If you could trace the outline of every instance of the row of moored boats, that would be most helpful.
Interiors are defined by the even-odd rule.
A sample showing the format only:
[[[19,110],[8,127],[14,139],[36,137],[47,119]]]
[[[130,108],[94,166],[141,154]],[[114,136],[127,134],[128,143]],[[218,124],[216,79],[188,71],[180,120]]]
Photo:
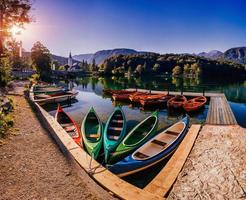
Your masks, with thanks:
[[[138,124],[127,134],[127,121],[124,113],[120,107],[115,107],[114,111],[109,117],[105,125],[101,121],[93,107],[88,112],[84,118],[80,129],[73,119],[64,111],[59,104],[55,117],[57,121],[63,128],[74,140],[77,144],[84,148],[91,157],[98,160],[102,159],[106,166],[111,171],[121,177],[135,173],[156,164],[171,155],[183,139],[187,132],[189,127],[189,118],[187,115],[181,120],[161,132],[157,131],[158,121],[158,111],[154,112],[149,116]]]
[[[33,88],[34,97],[34,101],[42,105],[50,103],[60,103],[69,100],[75,99],[78,94],[78,92],[73,90],[69,90],[63,87],[59,87],[57,86],[51,85],[44,83],[39,83],[38,85],[34,85]]]
[[[187,98],[183,95],[172,95],[164,93],[138,92],[140,91],[119,90],[115,90],[105,89],[104,92],[106,94],[111,95],[113,100],[118,101],[127,101],[136,104],[141,104],[141,106],[146,107],[166,107],[169,109],[174,109],[178,110],[183,109],[187,112],[193,112],[201,109],[206,104],[207,100],[208,99],[204,96],[200,96],[187,100]]]

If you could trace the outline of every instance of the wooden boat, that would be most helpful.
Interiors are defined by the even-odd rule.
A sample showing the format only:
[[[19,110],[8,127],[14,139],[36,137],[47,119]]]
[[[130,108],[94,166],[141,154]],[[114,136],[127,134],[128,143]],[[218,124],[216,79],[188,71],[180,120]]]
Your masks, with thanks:
[[[196,111],[200,109],[206,104],[207,100],[208,99],[204,96],[198,96],[200,97],[196,97],[189,100],[183,105],[184,110],[187,112],[191,112]]]
[[[103,91],[104,93],[109,95],[120,94],[130,94],[135,93],[135,91],[121,90],[115,90],[107,89],[103,89]]]
[[[115,101],[129,101],[130,94],[131,95],[133,94],[131,93],[126,93],[122,94],[113,94],[112,97],[114,100]]]
[[[66,89],[62,87],[50,86],[50,85],[48,86],[43,86],[45,87],[40,86],[39,88],[39,86],[35,86],[34,89],[34,94],[57,94],[62,93],[66,91]]]
[[[135,93],[130,95],[129,98],[130,101],[134,103],[139,103],[141,99],[142,98],[146,98],[146,96],[150,93],[146,92],[135,92]]]
[[[119,107],[115,107],[114,111],[110,116],[107,121],[106,125],[105,125],[103,141],[104,145],[105,161],[107,163],[109,159],[110,153],[114,152],[117,147],[121,141],[122,141],[126,134],[126,121],[125,116],[121,108]]]
[[[101,149],[103,140],[103,128],[102,123],[96,113],[93,107],[91,107],[89,111],[83,120],[82,124],[81,129],[82,136],[85,148],[89,154],[90,155],[95,159],[97,159]]]
[[[187,101],[186,97],[182,95],[176,95],[176,96],[172,98],[169,100],[168,99],[167,106],[168,108],[179,109],[183,108],[183,106]]]
[[[155,94],[151,93],[147,95],[140,96],[140,101],[143,100],[154,100],[162,98],[166,96],[168,94]]]
[[[78,92],[72,91],[68,91],[66,92],[55,94],[50,95],[46,94],[39,94],[34,96],[34,101],[40,104],[41,105],[47,104],[50,103],[58,103],[63,102],[69,100],[75,99],[78,94]]]
[[[154,112],[154,113],[142,121],[134,127],[118,146],[115,151],[111,154],[110,153],[110,158],[108,162],[109,164],[113,164],[127,156],[142,145],[156,134],[156,130],[158,123],[158,112]]]
[[[144,99],[140,100],[140,104],[144,107],[153,107],[160,106],[164,107],[168,105],[167,104],[168,100],[169,100],[175,96],[171,95],[165,95],[164,97],[157,99]]]
[[[67,113],[63,111],[62,107],[59,104],[57,110],[55,117],[55,119],[62,127],[73,139],[78,145],[82,146],[81,135],[80,129],[78,127],[76,123]]]
[[[143,145],[131,154],[120,161],[113,165],[108,165],[109,170],[121,177],[125,176],[141,171],[154,165],[163,160],[169,156],[174,152],[185,136],[188,130],[189,122],[189,117],[187,116],[180,121],[163,131],[158,134]]]

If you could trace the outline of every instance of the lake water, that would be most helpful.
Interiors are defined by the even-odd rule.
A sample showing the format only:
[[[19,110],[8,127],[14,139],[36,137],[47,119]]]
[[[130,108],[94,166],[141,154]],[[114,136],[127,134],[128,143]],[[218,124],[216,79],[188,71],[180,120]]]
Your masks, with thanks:
[[[98,78],[87,77],[73,80],[74,86],[79,92],[77,98],[78,102],[75,103],[70,107],[65,108],[75,119],[80,125],[83,118],[91,106],[95,108],[102,121],[105,122],[110,114],[113,110],[115,105],[110,98],[104,96],[102,92],[103,88],[119,89],[128,88],[139,88],[155,90],[167,90],[167,89],[179,91],[182,89],[185,91],[193,91],[200,92],[204,90],[211,92],[224,92],[230,104],[238,123],[242,126],[246,127],[246,80],[212,80],[190,79],[159,77],[153,79],[115,78],[117,77],[107,78]],[[122,104],[122,107],[127,117],[129,129],[144,118],[151,114],[151,111],[147,110],[142,110],[137,107],[131,107],[127,104]],[[165,109],[161,109],[159,112],[159,126],[162,128],[176,121],[183,113],[170,113]],[[208,109],[208,105],[206,105],[204,109],[197,113],[192,115],[191,118],[192,123],[202,123],[205,121]],[[54,114],[54,107],[48,107],[52,114]],[[67,85],[67,84],[59,82],[60,84]]]
[[[108,117],[112,112],[116,104],[112,101],[110,97],[104,96],[103,91],[104,88],[118,89],[129,88],[139,88],[155,90],[167,90],[167,89],[179,91],[183,88],[184,91],[195,91],[200,92],[203,90],[213,92],[224,92],[228,100],[238,122],[241,126],[246,127],[246,81],[220,81],[188,79],[184,80],[165,77],[144,80],[138,79],[116,78],[117,77],[109,78],[96,78],[88,77],[74,80],[68,84],[64,82],[60,82],[58,83],[65,86],[67,85],[71,85],[80,92],[77,97],[77,101],[68,106],[64,105],[64,111],[68,112],[80,126],[84,117],[91,106],[93,106],[101,120],[105,123]],[[118,101],[117,105],[121,105],[127,120],[127,129],[128,131],[141,121],[151,114],[152,110],[143,110],[139,107],[135,107],[126,103],[119,103]],[[139,187],[143,188],[159,171],[165,164],[165,161],[145,171],[126,178],[124,179]],[[159,109],[159,131],[180,119],[184,113],[170,113],[165,109]],[[204,123],[208,112],[208,104],[206,107],[197,113],[191,115],[191,123]],[[55,115],[56,107],[51,105],[44,108],[49,111],[51,115]]]

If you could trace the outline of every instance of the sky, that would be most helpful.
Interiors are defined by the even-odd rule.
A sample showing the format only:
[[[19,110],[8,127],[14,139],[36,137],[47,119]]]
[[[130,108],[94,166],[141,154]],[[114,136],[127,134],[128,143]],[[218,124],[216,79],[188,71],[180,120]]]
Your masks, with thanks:
[[[142,51],[148,51],[160,53],[198,53],[204,51],[217,50],[224,51],[232,47],[246,46],[246,0],[35,0],[33,4],[33,9],[31,14],[36,21],[26,25],[21,35],[17,36],[17,39],[22,40],[24,48],[29,51],[34,42],[39,41],[45,45],[52,53],[63,56],[68,56],[70,50],[74,54],[94,53],[99,50],[118,48],[130,48]]]

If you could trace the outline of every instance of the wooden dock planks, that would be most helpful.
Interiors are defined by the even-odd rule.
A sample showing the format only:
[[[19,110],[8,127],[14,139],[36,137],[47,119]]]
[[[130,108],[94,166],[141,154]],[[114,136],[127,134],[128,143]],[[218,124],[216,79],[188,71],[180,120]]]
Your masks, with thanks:
[[[206,121],[207,124],[216,125],[236,125],[237,123],[234,115],[226,98],[224,94],[223,96],[215,96],[210,98],[210,103],[208,112],[207,116]]]
[[[144,190],[149,192],[155,195],[166,197],[166,196],[174,183],[184,164],[193,146],[201,127],[201,125],[192,125],[184,139],[166,165],[159,173],[144,189]]]

